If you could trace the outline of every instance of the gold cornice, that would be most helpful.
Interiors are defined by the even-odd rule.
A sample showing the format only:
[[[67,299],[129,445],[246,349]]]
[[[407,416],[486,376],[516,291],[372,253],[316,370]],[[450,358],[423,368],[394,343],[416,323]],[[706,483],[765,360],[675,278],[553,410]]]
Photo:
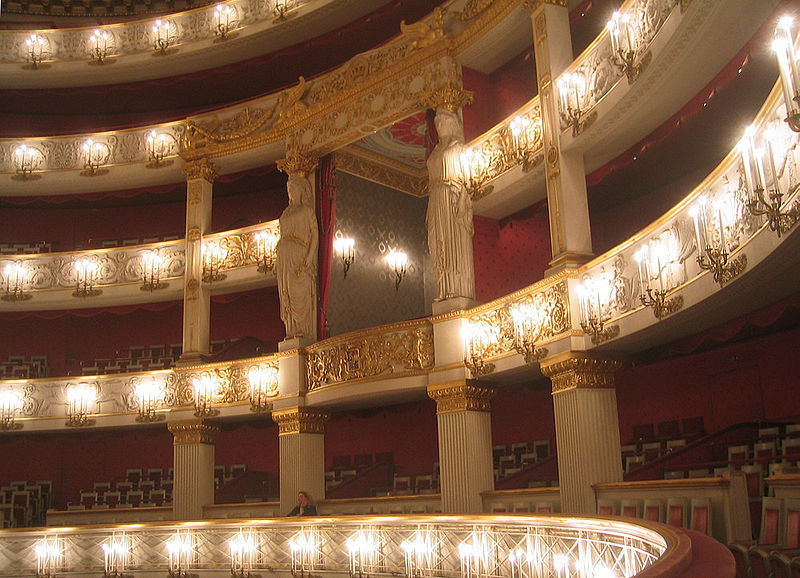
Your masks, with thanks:
[[[584,352],[568,351],[540,362],[541,373],[552,380],[552,393],[556,393],[570,389],[597,389],[614,387],[614,373],[622,367],[622,363],[618,360],[596,357]]]
[[[318,164],[318,158],[315,153],[307,151],[291,153],[284,158],[277,161],[277,168],[290,176],[308,177],[309,175],[313,174]]]
[[[437,409],[437,414],[452,413],[466,411],[476,411],[487,412],[491,411],[491,399],[495,393],[495,388],[477,384],[474,380],[461,380],[428,386],[427,391],[429,397],[436,401]]]
[[[420,103],[423,107],[430,108],[437,110],[442,108],[452,112],[457,112],[464,107],[473,103],[474,99],[474,92],[466,90],[458,83],[451,80],[440,86],[423,93],[420,98]]]
[[[182,168],[187,180],[203,179],[209,182],[213,183],[217,176],[217,170],[213,162],[209,160],[209,158],[204,156],[193,160],[188,160],[183,163]]]
[[[274,411],[271,413],[272,419],[279,425],[279,435],[306,433],[324,434],[324,422],[329,419],[329,415],[323,412],[306,408],[296,407],[287,409]]]
[[[172,422],[167,424],[168,430],[174,435],[174,445],[205,444],[213,445],[215,436],[220,431],[219,427],[202,420],[185,420]]]
[[[336,151],[336,169],[417,197],[424,197],[427,189],[427,172],[424,168],[416,169],[398,161],[384,157],[376,153],[354,146],[350,146]]]
[[[524,0],[523,5],[532,13],[538,11],[542,6],[547,5],[551,5],[563,7],[568,9],[568,0]]]

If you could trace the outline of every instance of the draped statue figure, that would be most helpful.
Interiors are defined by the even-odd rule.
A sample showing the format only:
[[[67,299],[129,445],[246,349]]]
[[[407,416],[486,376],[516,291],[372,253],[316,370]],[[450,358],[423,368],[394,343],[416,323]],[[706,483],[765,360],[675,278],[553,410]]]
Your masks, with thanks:
[[[287,188],[289,203],[279,218],[280,230],[280,238],[277,245],[275,266],[280,302],[280,314],[286,328],[286,339],[302,337],[316,339],[317,309],[317,279],[318,229],[311,183],[307,178],[297,175],[290,175],[287,182]]]
[[[472,202],[468,192],[455,179],[461,172],[460,157],[464,148],[463,129],[460,117],[457,113],[441,109],[436,112],[435,125],[440,140],[427,159],[429,182],[429,196],[426,219],[429,249],[437,279],[437,301],[459,297],[475,299],[475,285],[472,240],[474,231],[473,222]]]

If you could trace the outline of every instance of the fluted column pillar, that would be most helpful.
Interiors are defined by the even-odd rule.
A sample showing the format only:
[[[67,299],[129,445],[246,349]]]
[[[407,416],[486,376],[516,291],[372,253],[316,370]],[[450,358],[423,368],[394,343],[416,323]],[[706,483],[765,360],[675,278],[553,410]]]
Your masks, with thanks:
[[[202,239],[211,225],[212,195],[213,182],[216,177],[216,168],[206,157],[194,161],[186,162],[183,167],[187,180],[185,277],[184,292],[182,354],[181,359],[191,362],[197,361],[209,351],[210,305],[210,288],[202,282],[203,270]]]
[[[621,453],[616,394],[614,387],[614,372],[621,368],[621,363],[615,360],[595,358],[586,353],[568,352],[540,362],[541,372],[551,379],[555,419],[557,454],[562,513],[596,514],[596,501],[592,485],[601,482],[613,482],[622,480]]]
[[[281,513],[285,515],[296,505],[298,491],[307,491],[315,499],[323,499],[325,490],[324,475],[324,423],[329,417],[326,413],[301,407],[272,411],[272,418],[279,426],[280,507]]]
[[[215,454],[214,438],[220,429],[202,420],[187,420],[168,423],[168,428],[174,437],[174,456],[173,513],[176,520],[194,520],[203,518],[203,505],[214,503],[214,476]]]
[[[491,399],[495,390],[471,380],[460,380],[453,382],[428,386],[428,395],[436,401],[438,431],[442,512],[447,513],[480,513],[483,509],[481,493],[494,489],[491,432]]]
[[[573,60],[567,0],[525,0],[533,21],[533,35],[538,88],[540,98],[545,158],[545,170],[550,228],[552,258],[548,274],[553,274],[565,268],[574,268],[588,261],[591,256],[592,249],[583,155],[579,152],[570,152],[562,149],[559,98],[554,82]]]

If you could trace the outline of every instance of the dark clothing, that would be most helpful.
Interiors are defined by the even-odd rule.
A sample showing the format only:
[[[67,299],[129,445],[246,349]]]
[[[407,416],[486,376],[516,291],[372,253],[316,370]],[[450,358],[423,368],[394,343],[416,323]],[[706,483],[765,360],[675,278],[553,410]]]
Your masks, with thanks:
[[[300,506],[295,506],[287,516],[291,517],[292,516],[317,516],[316,506],[310,504],[305,506],[302,514],[300,514]]]

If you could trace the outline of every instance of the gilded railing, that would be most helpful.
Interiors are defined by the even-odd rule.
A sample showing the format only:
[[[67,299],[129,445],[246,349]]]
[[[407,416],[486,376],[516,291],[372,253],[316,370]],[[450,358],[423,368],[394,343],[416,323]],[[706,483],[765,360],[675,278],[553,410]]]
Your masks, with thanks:
[[[350,333],[330,338],[307,347],[307,382],[309,390],[316,390],[333,384],[368,378],[402,377],[416,374],[430,370],[434,367],[433,327],[428,319],[403,322]]]

